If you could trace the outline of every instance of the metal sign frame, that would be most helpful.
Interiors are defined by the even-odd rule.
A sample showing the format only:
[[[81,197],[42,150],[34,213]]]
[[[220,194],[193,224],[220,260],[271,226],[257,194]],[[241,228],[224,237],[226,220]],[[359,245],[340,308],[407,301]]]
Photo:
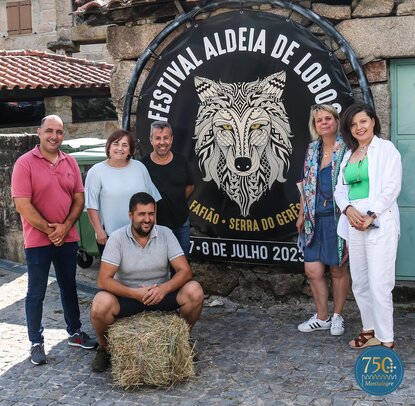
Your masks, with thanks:
[[[244,7],[258,6],[266,4],[289,9],[291,13],[286,19],[290,19],[291,14],[294,11],[316,24],[330,37],[345,54],[357,76],[359,86],[362,91],[364,102],[374,107],[373,97],[365,74],[362,65],[350,45],[346,40],[333,26],[330,22],[312,11],[290,1],[284,0],[259,0],[243,1],[227,0],[212,3],[202,7],[196,7],[189,12],[180,14],[177,18],[165,27],[153,40],[138,59],[130,80],[125,97],[122,123],[123,129],[130,130],[130,119],[135,90],[140,76],[147,62],[152,57],[157,56],[156,50],[167,37],[184,24],[190,23],[197,24],[195,18],[198,14],[205,13],[210,13],[217,9],[224,8],[231,8],[243,10]]]
[[[319,26],[337,45],[337,49],[331,51],[331,55],[340,49],[346,56],[356,74],[363,98],[366,103],[374,107],[373,97],[365,74],[362,65],[348,42],[333,26],[330,22],[312,11],[290,1],[284,0],[259,0],[245,1],[225,0],[211,3],[202,7],[198,6],[189,12],[180,14],[177,18],[166,26],[152,41],[144,51],[137,61],[129,83],[125,97],[122,123],[123,129],[130,130],[130,119],[134,95],[139,78],[145,66],[151,57],[162,59],[157,53],[157,49],[164,40],[176,30],[184,24],[190,24],[197,26],[196,15],[203,13],[211,13],[215,10],[221,8],[243,10],[248,7],[254,6],[267,5],[289,9],[290,11],[286,18],[289,22],[294,11]],[[205,260],[261,264],[280,263],[292,265],[297,265],[303,261],[301,249],[293,242],[249,241],[218,238],[191,236],[192,251],[190,255],[194,258],[201,258]]]

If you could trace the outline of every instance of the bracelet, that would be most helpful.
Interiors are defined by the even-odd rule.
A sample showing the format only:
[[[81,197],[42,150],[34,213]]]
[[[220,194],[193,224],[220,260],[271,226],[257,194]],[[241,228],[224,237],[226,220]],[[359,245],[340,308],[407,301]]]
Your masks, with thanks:
[[[347,209],[350,207],[354,207],[350,204],[346,206],[342,213],[347,216],[346,211],[347,213]]]

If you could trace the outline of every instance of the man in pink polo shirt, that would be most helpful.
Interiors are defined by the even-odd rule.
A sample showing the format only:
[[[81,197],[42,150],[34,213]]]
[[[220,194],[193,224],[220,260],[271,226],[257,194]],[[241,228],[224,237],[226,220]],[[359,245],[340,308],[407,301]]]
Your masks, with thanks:
[[[25,303],[28,334],[31,342],[30,359],[35,366],[48,363],[44,350],[44,342],[42,321],[43,303],[47,286],[50,266],[53,263],[60,292],[64,316],[69,336],[67,344],[93,350],[97,343],[81,330],[80,314],[76,284],[76,262],[79,237],[75,225],[84,207],[84,196],[81,175],[76,160],[59,150],[64,137],[63,121],[57,116],[51,115],[42,119],[41,125],[37,131],[41,143],[19,158],[16,162],[13,170],[11,186],[16,209],[21,216],[28,273],[28,289]]]

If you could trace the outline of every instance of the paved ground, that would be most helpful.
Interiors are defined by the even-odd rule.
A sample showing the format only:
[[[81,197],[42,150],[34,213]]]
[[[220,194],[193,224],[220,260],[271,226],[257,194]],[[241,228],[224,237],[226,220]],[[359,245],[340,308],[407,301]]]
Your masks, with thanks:
[[[0,259],[0,406],[11,405],[196,405],[415,405],[415,303],[396,306],[395,319],[397,338],[397,350],[405,365],[405,377],[399,389],[386,397],[374,397],[363,392],[356,383],[353,372],[357,352],[349,349],[347,343],[359,329],[359,319],[353,301],[347,302],[347,331],[343,337],[333,337],[327,332],[299,333],[295,326],[313,311],[311,303],[294,301],[267,309],[240,306],[227,302],[221,307],[205,307],[201,322],[195,327],[194,334],[199,344],[200,360],[197,366],[197,379],[167,389],[144,387],[126,391],[113,386],[110,371],[99,374],[90,372],[89,365],[94,352],[68,347],[56,281],[51,276],[44,311],[45,336],[49,365],[35,367],[29,362],[24,312],[24,300],[26,285],[25,267]],[[96,266],[79,273],[79,294],[85,331],[93,333],[87,316],[97,270]]]

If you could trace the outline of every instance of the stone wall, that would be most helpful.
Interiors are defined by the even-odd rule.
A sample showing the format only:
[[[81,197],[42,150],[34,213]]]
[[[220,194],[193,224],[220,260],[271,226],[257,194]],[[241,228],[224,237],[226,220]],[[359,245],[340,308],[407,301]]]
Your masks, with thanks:
[[[415,42],[411,39],[415,38],[415,0],[353,0],[350,5],[333,5],[320,3],[316,1],[299,1],[304,8],[310,8],[318,14],[330,21],[349,43],[362,63],[368,79],[382,127],[384,137],[389,137],[390,121],[390,105],[389,74],[388,70],[389,60],[396,58],[415,57]],[[124,98],[128,84],[135,66],[135,62],[155,36],[164,28],[167,23],[154,23],[146,24],[141,21],[139,25],[119,26],[113,25],[108,27],[107,36],[107,44],[108,50],[115,62],[111,83],[111,93],[118,112],[121,118],[123,111]],[[294,13],[290,16],[297,22],[305,26],[315,35],[323,41],[330,43],[321,29],[302,16]],[[288,16],[289,12],[281,8],[273,8],[269,5],[262,5],[260,10],[284,16]],[[141,87],[154,61],[150,61],[145,68],[139,80],[135,95],[139,95]],[[181,31],[177,30],[162,44],[161,49],[170,43]],[[336,52],[337,56],[344,65],[347,72],[348,66],[340,50]],[[357,82],[355,75],[351,72],[349,76],[351,84],[356,88]],[[216,10],[212,15],[230,10]],[[134,103],[131,111],[136,112],[136,104]],[[361,97],[357,88],[356,97]],[[123,42],[123,47],[118,46]]]
[[[369,82],[383,129],[383,136],[390,137],[390,121],[391,99],[389,83],[389,61],[394,58],[415,57],[415,0],[353,0],[350,5],[332,5],[327,1],[323,3],[313,0],[299,2],[303,7],[310,8],[321,16],[329,20],[346,39],[361,60]],[[251,303],[268,305],[289,295],[310,294],[309,289],[305,281],[301,266],[294,268],[284,268],[280,266],[245,266],[234,264],[199,262],[193,261],[193,269],[196,277],[202,284],[207,293],[228,296],[234,300]],[[142,21],[138,24],[132,22],[125,26],[109,25],[107,33],[107,47],[112,58],[116,61],[111,80],[111,93],[121,120],[125,93],[137,59],[153,39],[164,27],[166,23],[146,23]],[[303,25],[319,38],[327,43],[331,42],[320,28],[296,13],[292,13],[291,18]],[[278,7],[273,8],[269,5],[260,5],[260,10],[288,17],[289,11]],[[155,61],[150,61],[143,72],[136,89],[137,97],[151,65]],[[0,256],[8,258],[5,253],[11,255],[11,251],[2,239]],[[352,71],[349,76],[351,85],[358,90],[356,77]],[[348,71],[348,66],[340,50],[335,53]],[[162,44],[164,48],[181,31],[177,31]],[[212,15],[223,12],[229,10],[216,10]],[[135,112],[137,106],[133,105],[132,111]]]
[[[22,234],[20,220],[19,216],[16,211],[11,197],[10,182],[13,165],[19,156],[33,148],[39,140],[36,134],[37,126],[17,127],[10,129],[4,128],[0,129],[0,258],[3,258],[24,263],[25,259],[24,255]],[[107,121],[76,123],[72,123],[72,100],[70,96],[53,97],[45,98],[45,109],[46,115],[53,114],[57,114],[63,119],[65,126],[65,139],[88,137],[93,138],[107,138],[119,124],[115,121]]]
[[[36,135],[25,135],[13,134],[11,135],[0,135],[0,229],[0,257],[21,263],[25,262],[20,218],[15,209],[11,196],[11,177],[13,166],[17,158],[34,147],[38,141]]]
[[[304,8],[310,8],[321,16],[329,20],[351,45],[364,67],[382,126],[382,136],[390,138],[390,121],[391,99],[389,84],[389,61],[393,58],[415,57],[415,0],[353,0],[350,5],[333,5],[328,2],[315,1],[299,1]],[[239,301],[266,304],[282,298],[286,295],[310,293],[305,281],[301,267],[285,269],[280,267],[256,267],[231,264],[193,262],[193,269],[196,276],[201,282],[208,293],[223,295]],[[111,83],[111,94],[121,118],[123,113],[124,96],[137,59],[157,34],[165,27],[166,23],[158,24],[143,24],[131,23],[127,26],[109,26],[107,33],[107,47],[115,62]],[[320,28],[294,12],[291,16],[295,21],[305,26],[316,36],[327,43],[332,43]],[[264,11],[284,16],[289,14],[288,10],[263,4],[259,8]],[[154,60],[151,60],[144,69],[135,92],[137,97]],[[361,99],[355,74],[352,72],[348,74],[351,85],[356,91],[356,98]],[[348,64],[340,50],[335,53],[347,72]],[[179,34],[179,29],[162,44],[161,50]],[[211,15],[227,11],[223,9],[214,11]],[[133,117],[131,118],[132,131],[135,131]],[[136,104],[133,104],[132,112],[136,112]],[[123,42],[123,47],[118,46]]]

